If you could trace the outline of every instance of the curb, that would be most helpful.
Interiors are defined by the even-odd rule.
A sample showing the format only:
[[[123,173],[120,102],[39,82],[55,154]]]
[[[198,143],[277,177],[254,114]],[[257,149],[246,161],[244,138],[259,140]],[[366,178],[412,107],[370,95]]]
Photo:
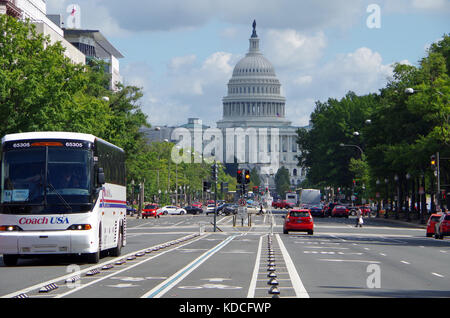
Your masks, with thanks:
[[[394,218],[385,219],[384,217],[379,217],[381,218],[371,218],[369,219],[379,220],[383,222],[397,223],[399,224],[411,226],[418,228],[421,228],[426,229],[427,225],[426,222],[426,220],[424,224],[416,223],[417,220],[416,220],[409,222],[405,220],[398,220]]]

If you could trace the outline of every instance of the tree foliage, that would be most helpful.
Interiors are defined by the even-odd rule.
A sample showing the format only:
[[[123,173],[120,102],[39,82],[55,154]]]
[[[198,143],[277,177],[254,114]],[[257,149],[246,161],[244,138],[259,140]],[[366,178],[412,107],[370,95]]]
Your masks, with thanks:
[[[282,166],[278,170],[275,176],[275,180],[276,190],[277,194],[282,197],[285,197],[285,195],[290,189],[290,185],[289,170]]]
[[[418,66],[399,64],[394,65],[392,79],[376,94],[360,96],[350,92],[340,100],[330,99],[324,103],[317,101],[315,109],[311,116],[312,129],[299,129],[297,141],[302,152],[298,157],[299,165],[307,169],[307,183],[321,186],[350,187],[353,179],[360,179],[374,190],[376,186],[376,180],[392,180],[396,174],[402,181],[408,173],[413,177],[425,174],[431,184],[435,182],[430,166],[430,156],[438,151],[443,158],[450,157],[450,128],[449,124],[450,106],[449,102],[450,92],[449,68],[450,62],[450,35],[444,35],[443,39],[431,45],[425,57],[420,60]],[[441,175],[442,183],[449,184],[450,160],[442,160],[441,165]],[[356,146],[341,147],[340,144],[356,145],[364,151],[362,156]],[[406,88],[414,88],[414,95],[410,91]],[[357,136],[352,133],[359,132]]]

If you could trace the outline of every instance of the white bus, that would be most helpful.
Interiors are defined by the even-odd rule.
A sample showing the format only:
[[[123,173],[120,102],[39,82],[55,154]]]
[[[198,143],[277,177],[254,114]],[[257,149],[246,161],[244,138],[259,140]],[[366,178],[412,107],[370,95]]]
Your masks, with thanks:
[[[293,192],[294,193],[289,192],[287,193],[286,194],[286,202],[289,203],[293,204],[295,207],[298,203],[298,197],[297,193]]]
[[[53,254],[72,254],[84,256],[89,263],[98,263],[101,251],[108,251],[114,256],[120,255],[121,248],[126,245],[126,195],[125,172],[125,154],[122,149],[92,135],[87,134],[63,132],[33,132],[6,135],[2,138],[0,188],[1,192],[0,205],[0,250],[5,266],[15,266],[19,258]]]

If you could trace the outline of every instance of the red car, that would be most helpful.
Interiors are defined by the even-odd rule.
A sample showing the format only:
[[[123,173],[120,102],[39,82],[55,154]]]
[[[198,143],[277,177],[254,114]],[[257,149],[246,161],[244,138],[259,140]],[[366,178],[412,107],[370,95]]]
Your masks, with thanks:
[[[158,204],[147,204],[142,211],[142,217],[145,218],[151,217],[155,217],[157,216],[156,211],[159,207]]]
[[[370,214],[371,212],[371,210],[369,206],[361,205],[362,206],[357,206],[357,208],[359,208],[361,210],[362,216],[366,216]]]
[[[193,201],[192,206],[199,208],[202,208],[203,206],[204,205],[200,202],[194,202]]]
[[[443,239],[445,235],[446,236],[450,236],[450,214],[442,214],[440,218],[435,227],[435,232],[434,237],[437,239]]]
[[[289,203],[284,200],[285,201],[273,202],[272,203],[272,207],[276,208],[277,209],[286,209],[293,208],[294,204],[290,203]]]
[[[349,216],[349,210],[346,206],[338,205],[334,207],[331,213],[331,217],[340,216],[348,218]]]
[[[309,235],[313,235],[314,227],[314,223],[313,219],[309,210],[305,209],[298,210],[292,210],[286,215],[283,229],[283,233],[287,235],[289,231],[306,231]]]
[[[432,214],[429,218],[427,223],[426,234],[427,237],[432,237],[435,233],[435,227],[438,222],[439,222],[440,218],[443,215],[439,214]]]

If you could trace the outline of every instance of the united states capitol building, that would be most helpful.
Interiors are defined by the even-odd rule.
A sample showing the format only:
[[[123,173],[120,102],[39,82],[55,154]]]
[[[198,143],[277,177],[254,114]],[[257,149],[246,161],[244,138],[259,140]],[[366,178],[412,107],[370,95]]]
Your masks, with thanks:
[[[187,124],[173,127],[159,127],[143,130],[149,141],[168,141],[177,143],[177,148],[193,149],[195,153],[200,154],[205,158],[213,156],[215,160],[228,164],[237,164],[240,169],[257,169],[263,185],[268,185],[272,190],[275,186],[274,177],[280,167],[286,168],[289,172],[291,186],[296,186],[305,178],[305,173],[297,164],[298,147],[296,141],[298,127],[292,126],[292,122],[286,118],[286,98],[281,95],[281,84],[276,75],[273,65],[265,58],[260,50],[260,40],[256,31],[256,22],[253,22],[253,31],[249,40],[249,52],[236,64],[231,78],[228,83],[227,96],[223,97],[222,119],[216,122],[218,128],[213,128],[203,125],[201,118],[189,118]]]
[[[262,182],[268,182],[272,188],[274,181],[274,176],[280,167],[284,167],[289,170],[291,185],[298,185],[304,178],[301,168],[297,166],[298,161],[296,157],[298,150],[296,140],[298,127],[294,127],[286,117],[286,98],[281,95],[281,84],[277,77],[273,65],[264,56],[260,50],[260,40],[256,31],[256,22],[253,22],[253,31],[249,40],[249,52],[236,64],[231,78],[228,83],[228,94],[223,99],[223,108],[222,119],[217,122],[217,127],[221,130],[224,137],[224,158],[230,158],[233,154],[240,168],[258,169]],[[244,132],[242,144],[245,139],[245,147],[238,147],[239,137],[234,135],[234,140],[230,140],[233,136],[226,133],[227,129]],[[256,154],[271,154],[268,156],[260,156]]]

